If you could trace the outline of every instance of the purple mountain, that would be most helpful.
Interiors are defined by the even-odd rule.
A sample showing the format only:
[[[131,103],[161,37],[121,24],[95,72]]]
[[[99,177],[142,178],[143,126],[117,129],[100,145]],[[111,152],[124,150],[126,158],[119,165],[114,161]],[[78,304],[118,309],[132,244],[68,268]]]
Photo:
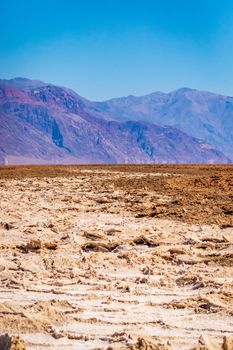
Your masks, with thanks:
[[[129,97],[102,102],[91,102],[81,97],[71,90],[38,81],[17,78],[10,80],[0,80],[0,164],[65,163],[228,163],[232,161],[219,150],[225,147],[221,138],[224,133],[219,120],[219,147],[213,147],[208,141],[204,134],[193,136],[188,134],[196,132],[196,124],[191,122],[189,133],[181,130],[186,128],[186,124],[194,118],[198,108],[193,101],[193,112],[190,117],[187,110],[191,110],[189,99],[185,95],[192,91],[192,96],[198,93],[190,90],[179,90],[168,95],[157,93],[143,97]],[[177,118],[177,123],[172,124],[170,112],[165,113],[166,107],[168,112],[173,109],[180,116],[181,112],[187,117],[183,117],[184,125],[180,128],[182,117]],[[209,115],[206,116],[206,125],[210,124]],[[206,96],[206,104],[210,103]],[[216,122],[213,127],[216,132]],[[228,138],[227,131],[224,139]],[[182,111],[182,104],[186,111]],[[191,125],[195,126],[193,131]],[[218,120],[216,115],[214,120]]]
[[[115,120],[120,121],[132,120],[137,121],[145,121],[162,126],[166,125],[174,127],[194,137],[199,138],[210,144],[216,149],[220,150],[233,160],[233,97],[227,97],[211,93],[185,88],[167,94],[159,92],[157,92],[141,97],[131,96],[109,100],[104,102],[94,102],[91,106],[87,106],[86,110],[94,115],[104,117],[107,119],[110,117]]]

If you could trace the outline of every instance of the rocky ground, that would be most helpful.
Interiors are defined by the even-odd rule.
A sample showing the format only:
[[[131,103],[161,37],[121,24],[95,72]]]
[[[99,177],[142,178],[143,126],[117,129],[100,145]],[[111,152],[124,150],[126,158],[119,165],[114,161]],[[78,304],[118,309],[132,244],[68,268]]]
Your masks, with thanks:
[[[232,350],[233,316],[233,166],[167,166],[93,166],[41,167],[0,167],[0,293],[0,349],[68,349],[132,349],[175,349],[217,349]],[[14,337],[10,348],[5,332]]]

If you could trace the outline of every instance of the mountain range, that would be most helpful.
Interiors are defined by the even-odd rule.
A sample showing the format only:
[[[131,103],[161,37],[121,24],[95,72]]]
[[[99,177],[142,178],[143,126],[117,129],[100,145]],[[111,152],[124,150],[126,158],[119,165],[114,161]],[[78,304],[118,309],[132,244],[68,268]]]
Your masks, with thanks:
[[[185,88],[168,93],[155,92],[142,97],[130,96],[99,102],[90,101],[80,96],[72,90],[38,81],[21,78],[17,78],[9,80],[0,80],[0,164],[27,164],[110,163],[233,163],[233,98],[206,92]]]

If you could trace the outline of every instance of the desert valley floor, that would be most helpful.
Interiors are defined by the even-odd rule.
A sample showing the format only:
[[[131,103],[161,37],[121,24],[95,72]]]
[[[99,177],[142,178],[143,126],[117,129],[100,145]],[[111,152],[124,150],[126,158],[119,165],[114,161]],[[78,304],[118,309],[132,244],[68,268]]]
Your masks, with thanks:
[[[14,340],[17,344],[13,349],[41,350],[146,349],[161,349],[188,350],[194,347],[198,349],[220,349],[224,339],[223,350],[233,349],[232,335],[233,331],[233,166],[169,166],[165,165],[117,166],[44,166],[0,167],[0,335],[19,336],[22,341]],[[0,347],[4,339],[0,336]]]

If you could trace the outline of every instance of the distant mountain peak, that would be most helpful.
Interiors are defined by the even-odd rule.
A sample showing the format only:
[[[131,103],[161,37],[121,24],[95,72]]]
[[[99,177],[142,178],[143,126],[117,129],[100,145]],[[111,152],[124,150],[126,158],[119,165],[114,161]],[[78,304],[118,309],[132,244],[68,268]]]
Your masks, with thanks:
[[[13,87],[17,88],[21,90],[29,90],[29,89],[37,87],[46,85],[47,84],[39,80],[33,80],[21,77],[15,77],[17,78],[9,79],[4,79],[0,80],[0,84],[9,85]]]
[[[189,92],[196,91],[198,90],[187,87],[184,87],[177,89],[171,92],[172,93],[173,92],[180,93],[184,93]]]
[[[19,81],[23,82],[27,81],[31,82],[29,81],[40,81],[38,80],[33,80],[23,77],[16,77],[9,80],[12,81]]]

